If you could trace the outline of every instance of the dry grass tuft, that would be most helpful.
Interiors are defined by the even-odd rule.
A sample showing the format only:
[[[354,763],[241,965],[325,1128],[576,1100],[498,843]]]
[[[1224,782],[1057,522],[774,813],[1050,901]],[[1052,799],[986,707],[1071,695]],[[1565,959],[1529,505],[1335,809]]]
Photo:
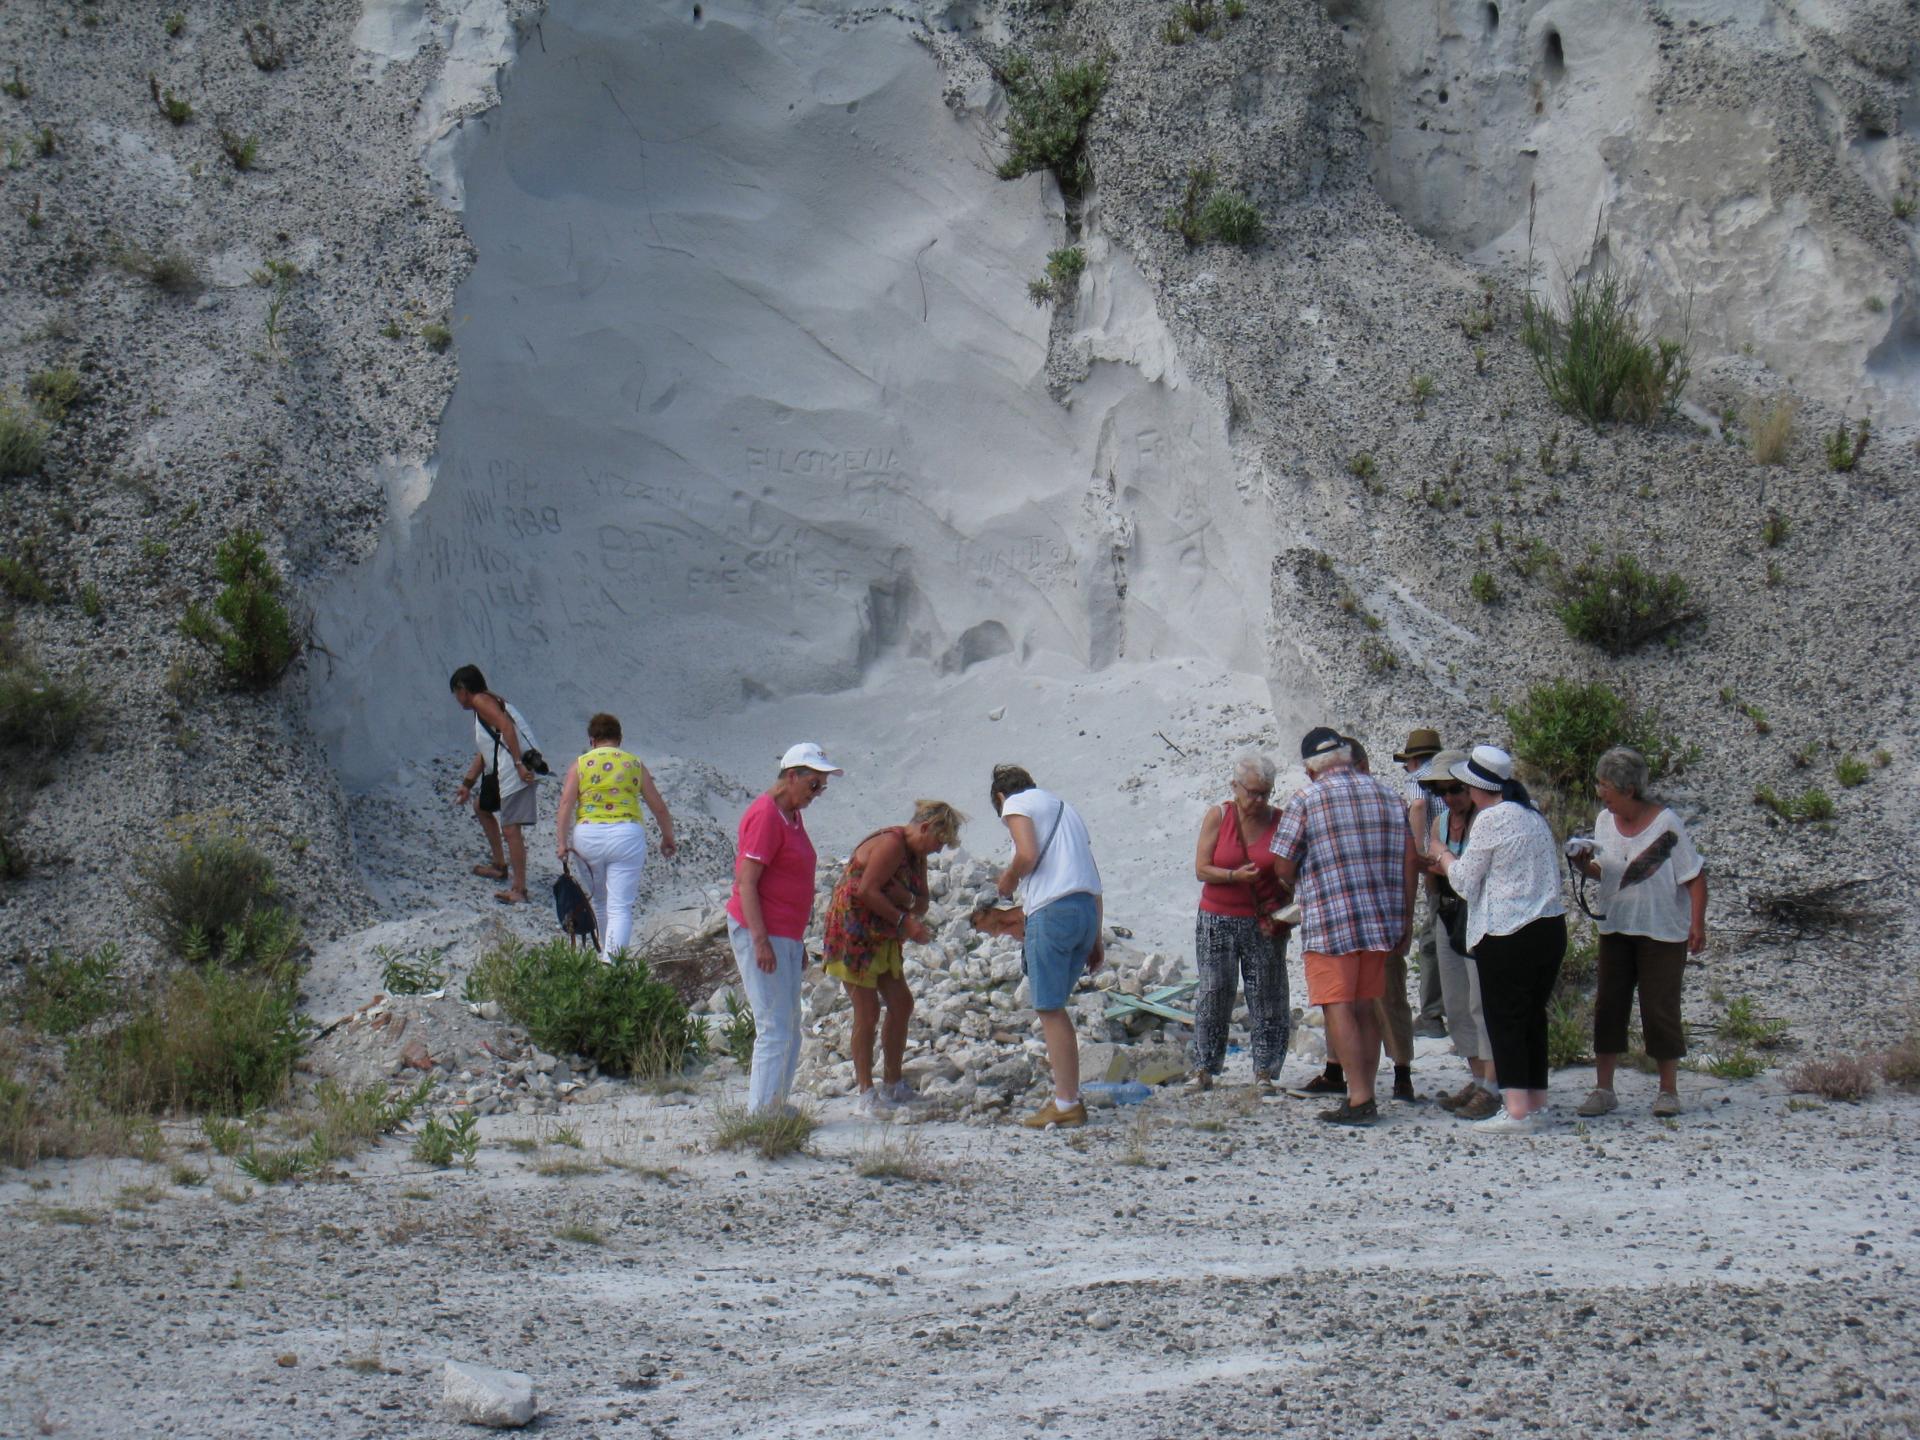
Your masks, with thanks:
[[[1795,1066],[1786,1076],[1788,1087],[1795,1092],[1816,1094],[1826,1099],[1857,1102],[1869,1097],[1879,1085],[1881,1067],[1878,1057],[1862,1053],[1807,1059]]]
[[[942,1183],[950,1179],[947,1169],[927,1156],[923,1138],[916,1132],[897,1139],[892,1134],[893,1126],[886,1126],[855,1155],[854,1172],[862,1178],[900,1180],[915,1183]]]
[[[1768,465],[1778,465],[1786,462],[1791,442],[1798,403],[1792,396],[1779,396],[1768,406],[1762,407],[1757,401],[1749,410],[1750,453],[1756,462]]]
[[[818,1121],[810,1111],[802,1110],[792,1113],[751,1113],[738,1106],[722,1106],[717,1110],[713,1144],[719,1150],[753,1149],[770,1161],[806,1151]]]

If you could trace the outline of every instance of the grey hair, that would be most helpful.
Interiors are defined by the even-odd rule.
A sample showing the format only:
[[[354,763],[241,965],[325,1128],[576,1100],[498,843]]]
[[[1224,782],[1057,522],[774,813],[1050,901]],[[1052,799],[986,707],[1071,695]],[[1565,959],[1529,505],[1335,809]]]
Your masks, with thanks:
[[[1247,750],[1234,757],[1233,776],[1236,780],[1252,775],[1271,789],[1276,779],[1277,768],[1272,759],[1263,753]]]
[[[1351,746],[1343,744],[1332,749],[1307,758],[1303,762],[1305,769],[1309,775],[1316,775],[1338,764],[1352,765],[1353,753]]]
[[[1645,799],[1651,782],[1650,768],[1644,757],[1633,748],[1617,746],[1605,752],[1595,764],[1594,778],[1638,799]]]

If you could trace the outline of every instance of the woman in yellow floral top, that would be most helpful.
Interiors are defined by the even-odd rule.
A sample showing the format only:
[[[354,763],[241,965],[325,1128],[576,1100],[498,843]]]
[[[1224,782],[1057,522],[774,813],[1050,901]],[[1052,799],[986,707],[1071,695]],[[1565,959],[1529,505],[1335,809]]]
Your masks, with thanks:
[[[605,712],[591,717],[587,732],[592,746],[567,769],[557,820],[557,852],[564,865],[570,850],[584,862],[602,945],[600,957],[605,964],[626,947],[631,932],[634,907],[647,852],[640,807],[643,801],[661,829],[661,852],[671,858],[677,848],[671,816],[643,762],[623,749],[620,721]]]
[[[825,921],[826,972],[843,981],[853,1008],[851,1051],[862,1114],[873,1115],[913,1098],[901,1069],[913,1002],[903,971],[902,942],[930,943],[931,935],[921,918],[929,904],[926,857],[955,842],[965,817],[945,802],[920,800],[910,823],[877,831],[857,845],[830,900]],[[887,1017],[882,1033],[883,1083],[876,1088],[873,1076],[873,1042],[883,1004]]]

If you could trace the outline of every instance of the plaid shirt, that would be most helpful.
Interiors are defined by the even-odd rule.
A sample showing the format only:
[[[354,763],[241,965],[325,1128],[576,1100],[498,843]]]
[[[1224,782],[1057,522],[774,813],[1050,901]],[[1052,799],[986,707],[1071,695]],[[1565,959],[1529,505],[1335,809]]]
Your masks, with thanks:
[[[1400,942],[1407,923],[1403,864],[1410,833],[1405,802],[1383,781],[1344,767],[1325,772],[1287,802],[1270,843],[1274,855],[1297,866],[1297,896],[1303,912],[1302,939],[1305,950],[1331,955],[1391,950]]]

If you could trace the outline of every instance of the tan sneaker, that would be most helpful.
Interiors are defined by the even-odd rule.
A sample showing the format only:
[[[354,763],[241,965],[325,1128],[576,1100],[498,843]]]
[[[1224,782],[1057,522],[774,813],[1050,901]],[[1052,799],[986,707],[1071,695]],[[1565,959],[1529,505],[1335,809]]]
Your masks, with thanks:
[[[1680,1098],[1676,1093],[1662,1090],[1657,1096],[1652,1108],[1652,1114],[1656,1117],[1664,1118],[1677,1116],[1683,1112]]]
[[[1271,1096],[1278,1093],[1278,1087],[1275,1077],[1265,1072],[1256,1072],[1254,1080],[1254,1089],[1262,1096]]]
[[[1083,1099],[1064,1109],[1059,1108],[1055,1098],[1051,1097],[1040,1109],[1020,1122],[1027,1128],[1044,1129],[1055,1126],[1066,1128],[1084,1125],[1086,1121],[1086,1107]]]
[[[1477,1095],[1468,1099],[1452,1111],[1457,1118],[1469,1121],[1480,1121],[1492,1116],[1503,1108],[1499,1097],[1476,1085]]]
[[[1577,1115],[1584,1118],[1594,1118],[1614,1111],[1617,1107],[1617,1098],[1613,1089],[1604,1087],[1595,1087],[1576,1110]]]
[[[1213,1077],[1209,1072],[1202,1070],[1196,1070],[1190,1074],[1183,1088],[1187,1094],[1198,1094],[1210,1091],[1213,1087],[1214,1081]]]

